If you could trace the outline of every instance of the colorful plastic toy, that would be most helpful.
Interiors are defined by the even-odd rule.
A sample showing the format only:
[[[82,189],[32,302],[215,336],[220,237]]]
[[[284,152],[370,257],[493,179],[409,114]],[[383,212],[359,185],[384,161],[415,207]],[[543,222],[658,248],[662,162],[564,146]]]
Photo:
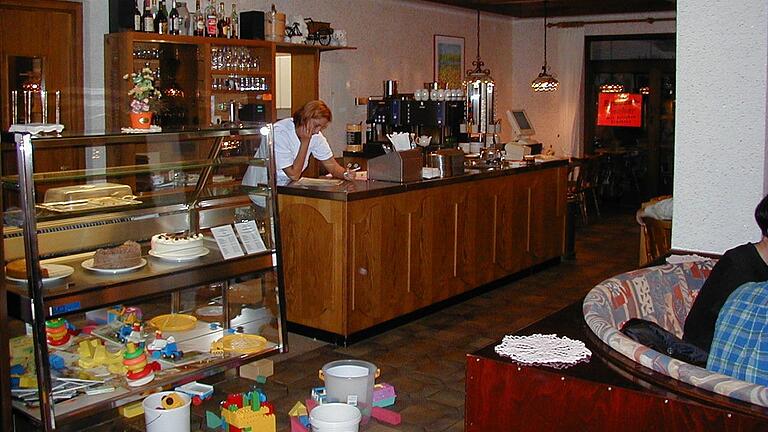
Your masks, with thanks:
[[[191,397],[193,406],[199,406],[203,401],[211,398],[214,391],[214,387],[210,385],[194,381],[175,388],[175,391],[187,394]]]
[[[70,346],[72,333],[69,323],[64,318],[57,318],[55,319],[46,321],[46,333],[47,343],[50,348],[64,349]]]
[[[150,382],[154,379],[154,371],[159,369],[159,365],[155,362],[149,363],[143,347],[139,345],[129,342],[123,355],[123,364],[128,371],[126,375],[127,384],[132,387],[144,385]]]
[[[228,395],[226,400],[221,403],[221,417],[209,411],[206,412],[206,419],[208,428],[219,429],[230,432],[237,432],[245,430],[264,432],[276,432],[276,417],[272,405],[266,401],[266,395],[256,388],[253,391]]]

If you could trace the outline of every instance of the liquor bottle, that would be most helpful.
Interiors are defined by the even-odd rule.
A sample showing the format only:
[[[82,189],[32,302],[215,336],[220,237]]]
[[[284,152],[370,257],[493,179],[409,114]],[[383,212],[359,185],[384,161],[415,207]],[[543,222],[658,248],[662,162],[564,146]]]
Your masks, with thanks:
[[[151,0],[151,12],[154,20],[154,17],[155,19],[158,12],[158,0]]]
[[[196,10],[193,16],[191,28],[192,28],[192,34],[195,36],[205,36],[206,31],[205,22],[205,20],[202,9],[201,10],[200,0],[196,0]]]
[[[178,12],[176,2],[175,0],[172,0],[172,8],[168,16],[168,30],[169,34],[173,35],[177,35],[181,34],[181,30],[183,26],[183,22]]]
[[[207,5],[205,13],[206,35],[208,37],[218,37],[218,18],[213,4],[213,0],[209,0],[208,7]]]
[[[134,17],[133,30],[138,32],[142,31],[142,14],[140,10],[139,11],[138,3],[134,2]]]
[[[155,30],[154,22],[154,18],[151,11],[151,0],[145,0],[144,13],[142,18],[143,28],[143,32],[154,32]]]
[[[162,34],[168,34],[168,16],[167,11],[165,5],[165,0],[160,0],[160,6],[157,13],[155,17],[155,29],[157,33]]]
[[[232,38],[239,38],[239,18],[236,7],[236,3],[232,3],[232,12],[230,20],[230,30]]]
[[[230,29],[229,23],[229,19],[226,15],[224,2],[220,2],[219,9],[217,16],[218,20],[217,24],[218,36],[223,37],[230,38],[229,27]]]

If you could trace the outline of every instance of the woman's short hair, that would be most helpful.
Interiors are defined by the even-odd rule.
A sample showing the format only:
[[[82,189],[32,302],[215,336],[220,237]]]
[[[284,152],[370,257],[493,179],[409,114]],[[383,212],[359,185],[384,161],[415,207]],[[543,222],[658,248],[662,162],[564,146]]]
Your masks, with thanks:
[[[311,119],[327,119],[330,123],[332,120],[332,113],[329,107],[321,100],[314,100],[308,102],[296,111],[293,115],[294,124],[298,126],[307,124]]]
[[[768,194],[760,201],[755,210],[755,219],[761,231],[763,236],[768,237]]]

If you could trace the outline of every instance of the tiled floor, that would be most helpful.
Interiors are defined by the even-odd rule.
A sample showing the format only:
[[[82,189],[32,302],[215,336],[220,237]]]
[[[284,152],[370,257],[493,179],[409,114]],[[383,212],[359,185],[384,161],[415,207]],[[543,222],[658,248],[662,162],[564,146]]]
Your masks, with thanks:
[[[372,432],[397,431],[462,431],[464,411],[464,355],[491,343],[565,306],[581,299],[590,288],[607,277],[637,267],[638,241],[638,226],[631,214],[608,214],[591,225],[578,228],[576,261],[567,261],[398,328],[345,348],[327,345],[276,364],[274,374],[264,388],[278,410],[278,431],[289,431],[287,413],[296,401],[305,399],[312,388],[321,384],[316,373],[327,362],[339,359],[354,358],[370,361],[381,369],[381,381],[393,384],[398,394],[397,403],[392,408],[401,414],[403,423],[398,426],[386,426],[372,421],[367,430]]]
[[[464,355],[497,340],[582,298],[591,287],[608,277],[637,267],[639,230],[632,214],[624,213],[609,213],[587,226],[579,227],[577,234],[576,260],[564,262],[408,324],[347,347],[335,347],[297,338],[294,348],[304,352],[298,355],[294,351],[275,364],[275,373],[263,387],[278,412],[278,431],[289,431],[288,412],[295,402],[307,398],[312,387],[322,385],[316,373],[327,362],[339,359],[354,358],[370,361],[381,369],[381,381],[395,385],[398,397],[393,409],[402,415],[402,424],[388,427],[373,420],[366,430],[372,432],[403,431],[462,431],[464,411]],[[217,394],[245,390],[255,383],[247,380],[233,379],[217,385]],[[206,430],[202,418],[197,416],[202,411],[195,409],[193,417],[193,429]],[[143,425],[134,423],[111,430],[120,430]]]

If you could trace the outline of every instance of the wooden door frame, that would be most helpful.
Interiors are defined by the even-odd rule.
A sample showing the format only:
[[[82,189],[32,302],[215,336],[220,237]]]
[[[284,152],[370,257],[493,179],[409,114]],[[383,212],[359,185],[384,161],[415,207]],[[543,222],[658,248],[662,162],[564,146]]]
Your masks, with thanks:
[[[84,131],[84,84],[83,61],[83,22],[82,3],[60,0],[36,0],[32,2],[25,0],[0,0],[0,9],[15,9],[25,11],[33,11],[37,12],[41,10],[68,14],[72,16],[74,25],[72,50],[69,54],[74,60],[75,67],[72,71],[73,78],[70,84],[72,96],[71,102],[73,115],[72,124],[67,126],[69,130]],[[0,47],[0,73],[0,88],[8,89],[9,81],[4,72],[8,66],[4,47]],[[0,92],[0,112],[4,112],[2,119],[3,124],[10,123],[9,101],[7,92]]]

